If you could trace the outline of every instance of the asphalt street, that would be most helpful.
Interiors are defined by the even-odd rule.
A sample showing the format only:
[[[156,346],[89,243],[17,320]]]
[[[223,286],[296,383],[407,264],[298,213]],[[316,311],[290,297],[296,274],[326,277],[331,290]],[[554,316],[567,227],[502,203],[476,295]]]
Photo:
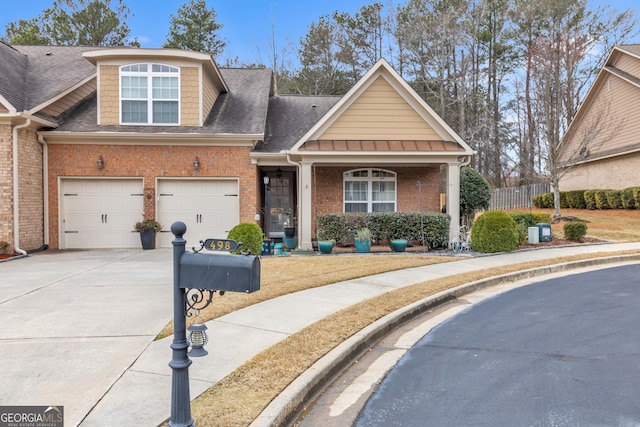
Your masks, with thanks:
[[[357,418],[354,426],[640,426],[640,370],[640,265],[635,264],[560,277],[514,289],[474,305],[436,327],[407,352],[376,389]]]

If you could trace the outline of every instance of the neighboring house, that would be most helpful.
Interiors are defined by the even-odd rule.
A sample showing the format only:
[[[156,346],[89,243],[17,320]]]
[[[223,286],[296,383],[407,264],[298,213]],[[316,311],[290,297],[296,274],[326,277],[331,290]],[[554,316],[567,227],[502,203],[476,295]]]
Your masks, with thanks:
[[[568,164],[568,170],[559,182],[561,191],[596,189],[621,189],[640,185],[640,178],[638,174],[640,167],[640,121],[637,116],[640,111],[640,45],[623,45],[614,47],[571,123],[561,143],[562,153],[560,164]]]
[[[475,152],[407,85],[385,60],[381,60],[343,97],[305,96],[277,96],[272,93],[272,72],[267,69],[219,69],[208,54],[171,49],[157,49],[15,46],[0,45],[0,240],[6,239],[21,250],[32,250],[46,244],[56,249],[140,247],[138,234],[133,232],[134,223],[144,218],[155,218],[165,226],[157,242],[164,247],[171,246],[170,224],[179,219],[187,223],[187,245],[196,246],[201,238],[222,237],[238,222],[257,222],[271,237],[281,237],[284,226],[296,223],[300,248],[311,248],[316,213],[391,211],[440,211],[440,189],[447,191],[447,211],[456,225],[459,218],[459,169]]]

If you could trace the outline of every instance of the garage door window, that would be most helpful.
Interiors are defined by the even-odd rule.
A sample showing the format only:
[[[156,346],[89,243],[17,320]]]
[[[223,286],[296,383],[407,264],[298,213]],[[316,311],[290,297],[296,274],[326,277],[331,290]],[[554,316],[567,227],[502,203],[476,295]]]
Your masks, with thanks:
[[[121,96],[121,124],[179,124],[179,68],[161,64],[135,64],[126,66],[120,68]]]

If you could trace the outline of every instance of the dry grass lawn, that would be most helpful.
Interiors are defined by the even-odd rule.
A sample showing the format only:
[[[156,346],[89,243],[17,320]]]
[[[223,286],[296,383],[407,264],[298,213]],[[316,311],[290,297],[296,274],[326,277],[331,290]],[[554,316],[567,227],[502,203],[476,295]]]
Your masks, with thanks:
[[[510,266],[424,282],[385,294],[340,311],[306,328],[263,352],[239,368],[193,401],[192,414],[198,426],[248,426],[264,408],[292,381],[325,354],[349,337],[374,321],[402,307],[436,293],[471,281],[524,269],[612,254],[593,254]],[[249,305],[285,294],[341,281],[399,269],[455,260],[449,257],[406,255],[316,256],[277,258],[266,258],[262,260],[261,290],[253,294],[227,294],[221,298],[217,297],[204,315],[211,319]],[[574,216],[587,221],[588,235],[603,239],[621,241],[640,241],[640,211],[588,211],[562,210],[564,216]],[[552,226],[555,235],[560,235],[563,227],[561,223]],[[163,334],[170,334],[170,328],[165,328]]]

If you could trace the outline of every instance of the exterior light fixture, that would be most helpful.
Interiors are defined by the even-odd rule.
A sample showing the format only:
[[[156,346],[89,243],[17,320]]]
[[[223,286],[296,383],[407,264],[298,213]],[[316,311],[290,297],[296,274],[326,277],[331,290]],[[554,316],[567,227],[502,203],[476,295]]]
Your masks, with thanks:
[[[187,330],[188,332],[188,338],[187,336],[188,343],[192,348],[188,353],[189,356],[194,357],[199,357],[207,355],[208,353],[204,348],[208,341],[208,337],[206,333],[207,327],[205,324],[196,323],[189,326]]]
[[[199,170],[200,166],[200,161],[198,157],[196,156],[194,161],[193,164],[195,170]]]
[[[278,179],[282,178],[282,170],[279,166],[276,172],[276,176]]]
[[[269,184],[270,179],[268,175],[267,177],[266,174],[263,178],[263,182],[265,186]]]
[[[97,165],[98,169],[103,169],[105,164],[104,159],[102,155],[100,155],[97,161]]]

